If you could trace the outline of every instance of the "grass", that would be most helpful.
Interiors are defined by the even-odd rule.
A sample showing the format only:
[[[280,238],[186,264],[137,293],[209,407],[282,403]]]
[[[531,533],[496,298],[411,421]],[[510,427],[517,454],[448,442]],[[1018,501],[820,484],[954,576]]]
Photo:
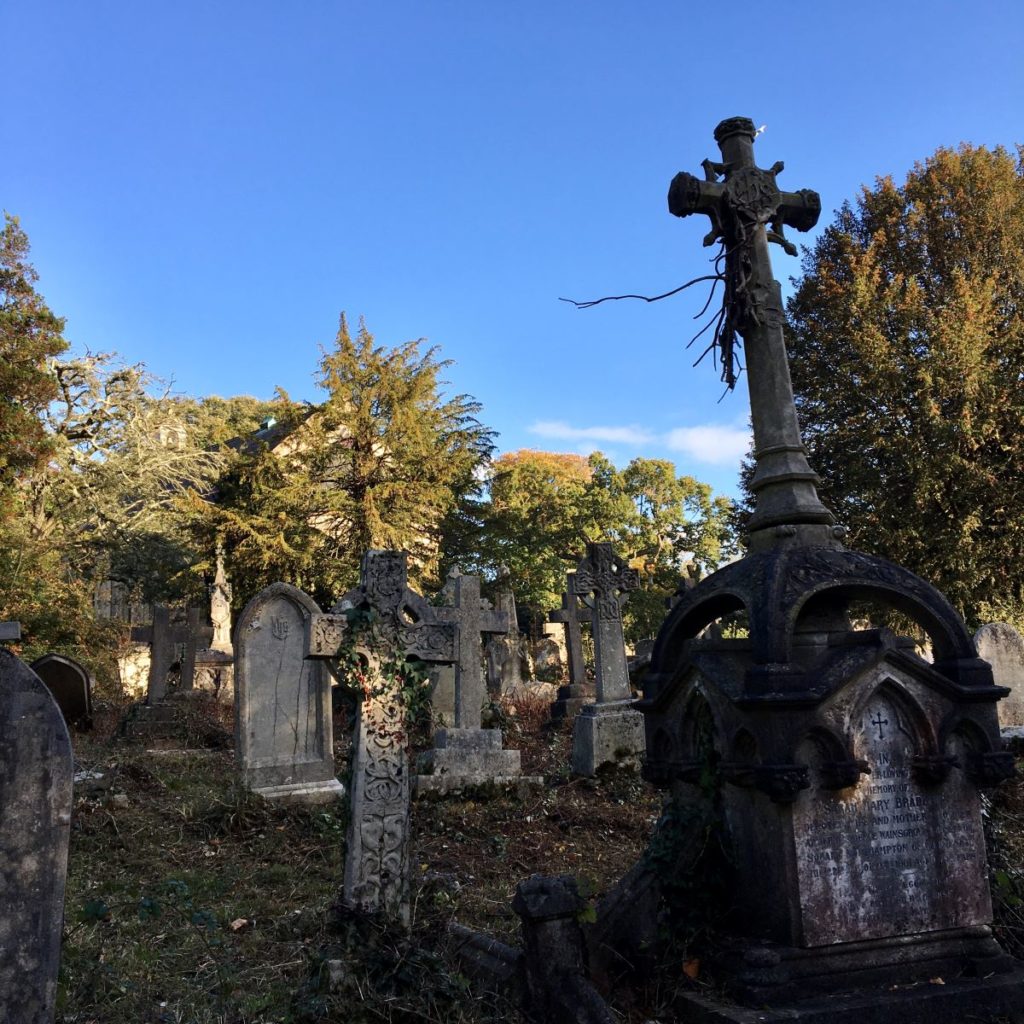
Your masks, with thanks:
[[[116,714],[98,712],[95,733],[74,736],[76,767],[104,777],[76,785],[57,1024],[421,1024],[492,1024],[521,1021],[515,1008],[471,994],[465,981],[443,957],[444,935],[451,919],[516,943],[520,925],[509,904],[517,882],[534,873],[575,875],[595,901],[631,867],[646,845],[660,808],[660,796],[633,775],[612,773],[595,780],[571,779],[568,769],[570,733],[546,725],[546,704],[524,698],[491,710],[503,730],[506,746],[521,750],[524,774],[545,776],[545,785],[524,795],[487,793],[417,802],[412,817],[413,931],[409,937],[375,923],[348,918],[333,905],[343,876],[346,807],[285,808],[269,804],[238,786],[231,750],[149,750],[110,741]],[[997,933],[1009,952],[1024,957],[1024,781],[1002,786],[986,804]],[[347,726],[342,716],[337,723],[336,762],[343,777],[348,755]],[[623,1007],[624,1019],[639,1022],[658,1016],[655,1007]],[[189,735],[217,735],[197,720]],[[664,978],[663,994],[683,980]],[[211,707],[191,712],[217,717]]]
[[[597,893],[614,882],[641,852],[660,800],[635,779],[613,778],[596,783],[568,779],[569,734],[541,727],[545,706],[523,700],[500,709],[507,745],[522,748],[525,774],[545,774],[552,783],[522,800],[513,794],[492,794],[484,799],[444,799],[414,804],[412,845],[414,928],[411,938],[370,923],[346,921],[331,911],[343,875],[345,807],[285,808],[269,804],[238,786],[231,750],[148,750],[111,741],[116,713],[98,711],[96,731],[74,737],[76,768],[104,776],[75,786],[58,1024],[291,1024],[443,1021],[452,1024],[519,1020],[514,1008],[470,995],[466,982],[441,957],[445,928],[451,918],[514,939],[519,924],[508,905],[516,883],[533,872],[578,874],[589,879]],[[340,769],[346,768],[348,739],[343,718],[335,756]]]

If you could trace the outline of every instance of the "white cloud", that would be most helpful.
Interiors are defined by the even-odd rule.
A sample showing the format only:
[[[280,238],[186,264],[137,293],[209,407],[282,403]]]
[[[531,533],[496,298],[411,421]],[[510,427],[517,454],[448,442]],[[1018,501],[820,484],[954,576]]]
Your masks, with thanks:
[[[729,425],[706,424],[698,426],[677,428],[670,431],[665,438],[666,446],[675,451],[685,453],[696,461],[716,465],[736,465],[747,452],[750,444],[750,433],[748,428]]]
[[[655,435],[644,429],[636,426],[597,426],[577,428],[569,425],[562,421],[538,421],[528,428],[530,432],[540,436],[553,439],[613,443],[635,445],[649,444],[656,439]]]

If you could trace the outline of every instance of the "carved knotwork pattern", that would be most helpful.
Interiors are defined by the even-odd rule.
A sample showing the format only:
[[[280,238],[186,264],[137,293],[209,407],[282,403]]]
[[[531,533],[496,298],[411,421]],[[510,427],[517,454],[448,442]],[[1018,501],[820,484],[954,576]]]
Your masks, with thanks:
[[[764,224],[774,219],[782,202],[782,197],[776,183],[774,171],[751,166],[738,168],[728,175],[724,192],[724,199],[732,214],[752,224],[757,223]]]
[[[630,592],[639,588],[639,573],[616,555],[611,544],[588,544],[588,555],[578,565],[575,577],[575,592],[587,606],[595,610],[598,619],[602,621],[617,621],[621,619],[621,609]]]
[[[397,610],[403,599],[407,586],[407,555],[403,552],[371,552],[365,557],[361,584],[367,603],[383,612],[390,610]]]
[[[409,802],[404,709],[397,683],[390,683],[375,669],[371,669],[369,693],[362,702],[360,713],[361,742],[353,772],[354,785],[362,788],[361,800],[353,800],[354,808],[358,807],[359,819],[355,824],[359,834],[361,850],[350,879],[349,899],[367,910],[382,910],[391,917],[400,914],[405,889]]]

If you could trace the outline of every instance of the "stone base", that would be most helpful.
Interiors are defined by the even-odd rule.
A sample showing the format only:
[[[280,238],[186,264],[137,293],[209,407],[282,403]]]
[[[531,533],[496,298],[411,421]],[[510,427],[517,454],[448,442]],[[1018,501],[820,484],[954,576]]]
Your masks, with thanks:
[[[551,707],[551,719],[554,723],[574,719],[582,708],[592,700],[588,695],[585,687],[579,684],[571,684],[559,687],[556,698]]]
[[[319,782],[306,782],[259,788],[254,788],[253,792],[270,801],[282,803],[293,803],[311,805],[332,803],[345,797],[346,789],[336,778]]]
[[[753,1009],[725,1003],[694,993],[687,993],[677,997],[675,1004],[679,1017],[693,1024],[854,1024],[1018,1024],[1024,1020],[1024,969],[982,978],[941,979],[878,991],[835,995],[768,1008]]]
[[[435,735],[435,748],[420,755],[416,762],[418,774],[414,783],[415,794],[449,792],[467,787],[492,784],[506,785],[518,783],[521,777],[520,751],[501,749],[502,737],[499,729],[439,729]]]
[[[612,764],[639,770],[641,757],[645,750],[644,715],[634,709],[632,700],[612,703],[586,705],[578,714],[574,722],[571,768],[576,775],[593,776],[603,764]]]

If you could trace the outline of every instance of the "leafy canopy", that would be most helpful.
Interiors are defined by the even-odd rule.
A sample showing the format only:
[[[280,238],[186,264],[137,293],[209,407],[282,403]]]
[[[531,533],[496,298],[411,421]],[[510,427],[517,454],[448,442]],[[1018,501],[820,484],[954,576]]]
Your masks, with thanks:
[[[1021,458],[1021,427],[1024,412],[1024,148],[1015,153],[965,145],[956,150],[942,148],[912,170],[902,185],[883,177],[842,208],[805,259],[788,308],[792,377],[812,463],[823,479],[822,496],[851,530],[852,545],[899,562],[940,587],[974,625],[996,617],[1021,618],[1024,607],[1024,576],[1014,568],[1024,564],[1024,462]]]

